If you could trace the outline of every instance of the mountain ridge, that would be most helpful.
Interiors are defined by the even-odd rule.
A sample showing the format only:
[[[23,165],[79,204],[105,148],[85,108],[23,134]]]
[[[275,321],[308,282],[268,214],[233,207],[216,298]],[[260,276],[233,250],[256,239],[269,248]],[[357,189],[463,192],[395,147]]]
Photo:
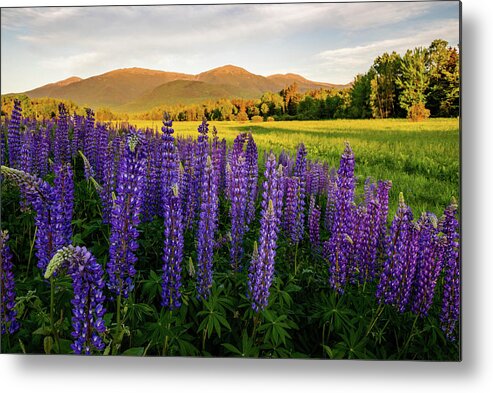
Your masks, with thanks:
[[[277,92],[295,82],[301,92],[322,88],[333,88],[338,89],[347,86],[309,80],[300,75],[291,73],[265,76],[254,74],[241,67],[228,64],[193,75],[184,73],[149,69],[136,67],[117,69],[83,79],[75,76],[35,88],[21,93],[33,98],[39,98],[46,97],[71,100],[79,105],[96,108],[105,107],[117,112],[126,111],[145,111],[162,104],[190,104],[202,102],[206,99],[233,98],[256,99],[266,92]]]

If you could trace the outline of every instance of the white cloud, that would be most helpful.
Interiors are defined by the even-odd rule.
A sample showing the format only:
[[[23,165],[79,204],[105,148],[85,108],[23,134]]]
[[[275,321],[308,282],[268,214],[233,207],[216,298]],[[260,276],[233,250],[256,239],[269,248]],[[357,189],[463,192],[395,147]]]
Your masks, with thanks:
[[[291,33],[321,26],[351,30],[358,30],[398,23],[413,16],[417,16],[430,9],[433,3],[352,3],[340,4],[332,3],[312,4],[189,6],[123,7],[24,8],[3,10],[2,29],[20,30],[19,39],[38,44],[65,44],[74,40],[77,45],[92,43],[97,46],[103,41],[111,41],[116,46],[133,37],[142,43],[142,38],[155,44],[161,41],[176,42],[176,47],[183,43],[220,42],[241,38],[260,38],[261,34],[277,33]]]
[[[33,73],[66,76],[75,75],[86,77],[116,68],[138,66],[150,68],[196,73],[213,66],[241,60],[240,65],[258,73],[295,72],[308,72],[307,77],[332,82],[334,78],[347,78],[342,71],[352,72],[352,68],[339,59],[345,59],[362,68],[377,48],[362,48],[370,44],[358,45],[354,54],[326,51],[324,56],[314,58],[295,56],[299,49],[313,45],[312,52],[320,50],[320,45],[333,48],[336,40],[344,43],[359,42],[370,33],[378,38],[380,29],[399,30],[395,27],[416,20],[442,6],[437,2],[264,4],[201,6],[161,6],[83,7],[61,8],[52,7],[2,9],[1,32],[8,31],[9,41],[2,40],[2,55],[17,57],[24,50],[24,64],[29,64]]]

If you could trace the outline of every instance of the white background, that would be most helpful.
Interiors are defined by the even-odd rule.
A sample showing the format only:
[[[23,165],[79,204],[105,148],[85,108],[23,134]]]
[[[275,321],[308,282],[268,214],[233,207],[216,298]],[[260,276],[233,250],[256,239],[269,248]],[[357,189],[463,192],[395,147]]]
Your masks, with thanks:
[[[81,392],[102,391],[123,393],[132,392],[194,391],[199,393],[228,391],[241,392],[281,391],[305,392],[334,390],[370,392],[484,392],[493,389],[492,344],[493,331],[492,260],[493,237],[491,229],[493,205],[491,161],[493,156],[492,143],[493,128],[488,122],[493,119],[492,91],[492,52],[493,24],[490,2],[482,0],[463,0],[463,46],[462,50],[463,68],[462,180],[463,266],[463,361],[458,363],[285,360],[281,361],[268,360],[157,358],[97,358],[0,355],[0,382],[2,391],[53,392],[64,391]],[[42,5],[141,4],[161,4],[167,1],[83,1],[52,1],[42,1]],[[35,1],[11,0],[0,0],[0,6],[28,6],[39,5]],[[185,1],[180,3],[207,3],[204,1]],[[214,4],[225,2],[213,0]]]

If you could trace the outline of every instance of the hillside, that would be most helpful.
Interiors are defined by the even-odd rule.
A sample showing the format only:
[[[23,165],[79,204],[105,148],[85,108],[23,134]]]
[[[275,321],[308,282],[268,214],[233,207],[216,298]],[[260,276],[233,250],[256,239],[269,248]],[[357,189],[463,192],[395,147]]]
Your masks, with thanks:
[[[279,91],[295,81],[301,92],[319,88],[339,88],[344,86],[311,81],[299,75],[293,74],[263,76],[254,74],[240,67],[230,65],[226,65],[196,75],[139,68],[132,68],[120,69],[84,79],[73,77],[37,88],[23,93],[32,98],[46,97],[70,100],[81,106],[87,106],[95,108],[104,107],[117,111],[144,111],[161,104],[184,104],[199,103],[209,99],[230,98],[258,98],[266,91]]]
[[[177,80],[160,85],[150,92],[143,95],[135,101],[128,103],[117,108],[119,111],[134,112],[144,111],[162,104],[185,104],[200,103],[209,100],[215,100],[226,97],[237,96],[234,90],[231,86],[225,85],[214,84],[193,80]]]
[[[131,68],[129,69],[120,69],[85,79],[80,80],[67,85],[53,84],[42,86],[42,87],[23,93],[33,98],[48,97],[64,99],[69,99],[80,105],[95,107],[104,107],[114,108],[134,100],[158,86],[164,83],[178,79],[190,79],[194,76],[178,73],[150,70],[138,68]]]

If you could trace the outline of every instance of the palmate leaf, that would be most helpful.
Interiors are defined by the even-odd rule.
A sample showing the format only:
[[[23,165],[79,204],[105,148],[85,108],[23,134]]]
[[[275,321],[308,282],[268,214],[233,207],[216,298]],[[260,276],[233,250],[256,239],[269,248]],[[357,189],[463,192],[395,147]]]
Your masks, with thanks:
[[[161,279],[155,271],[151,270],[149,274],[149,279],[143,280],[142,285],[142,295],[147,297],[149,302],[154,299],[158,296],[161,290]]]
[[[220,344],[224,347],[229,351],[242,357],[244,357],[245,356],[243,352],[238,349],[233,345],[228,343],[222,343],[224,344]]]
[[[342,336],[343,341],[336,344],[334,347],[345,352],[346,357],[349,359],[365,359],[375,355],[373,355],[365,348],[368,343],[368,338],[363,334],[364,329],[356,330],[358,331],[353,330],[346,334]]]
[[[235,346],[229,343],[220,344],[230,352],[235,354],[241,357],[246,357],[250,358],[259,356],[259,348],[255,344],[252,338],[248,336],[247,331],[244,331],[242,336],[241,349],[236,348]]]
[[[345,350],[340,348],[334,347],[336,348],[331,348],[327,345],[322,345],[323,348],[329,359],[343,359],[345,355]]]
[[[134,348],[130,348],[126,350],[122,353],[122,355],[127,356],[143,356],[145,347],[136,347]]]
[[[209,339],[214,331],[215,331],[219,338],[221,335],[223,327],[231,332],[231,328],[226,318],[226,310],[233,311],[234,307],[232,299],[227,296],[223,295],[223,287],[213,285],[210,297],[202,302],[205,309],[197,313],[197,316],[204,317],[199,326],[198,331],[201,332],[205,329],[207,330],[207,336]]]
[[[207,328],[207,337],[210,338],[214,330],[219,337],[221,337],[222,327],[226,328],[230,332],[231,328],[225,317],[218,311],[210,310],[212,311],[202,311],[198,313],[198,316],[205,316],[205,317],[200,324],[198,330],[200,332]]]
[[[128,300],[127,304],[125,308],[126,310],[126,315],[131,322],[141,322],[145,320],[145,316],[153,315],[153,308],[149,304],[143,303],[135,303],[131,295]]]
[[[265,309],[262,313],[264,317],[266,322],[260,325],[257,332],[264,332],[264,336],[265,340],[271,340],[275,347],[276,347],[282,343],[286,346],[286,339],[291,338],[290,334],[288,332],[291,328],[286,315],[277,316],[276,314]]]
[[[341,297],[337,298],[337,294],[332,293],[328,296],[323,292],[320,303],[316,304],[314,313],[312,315],[313,318],[320,321],[319,325],[321,326],[326,323],[332,323],[336,331],[339,331],[343,329],[350,330],[354,329],[353,321],[351,317],[351,310],[343,304],[343,298]]]

